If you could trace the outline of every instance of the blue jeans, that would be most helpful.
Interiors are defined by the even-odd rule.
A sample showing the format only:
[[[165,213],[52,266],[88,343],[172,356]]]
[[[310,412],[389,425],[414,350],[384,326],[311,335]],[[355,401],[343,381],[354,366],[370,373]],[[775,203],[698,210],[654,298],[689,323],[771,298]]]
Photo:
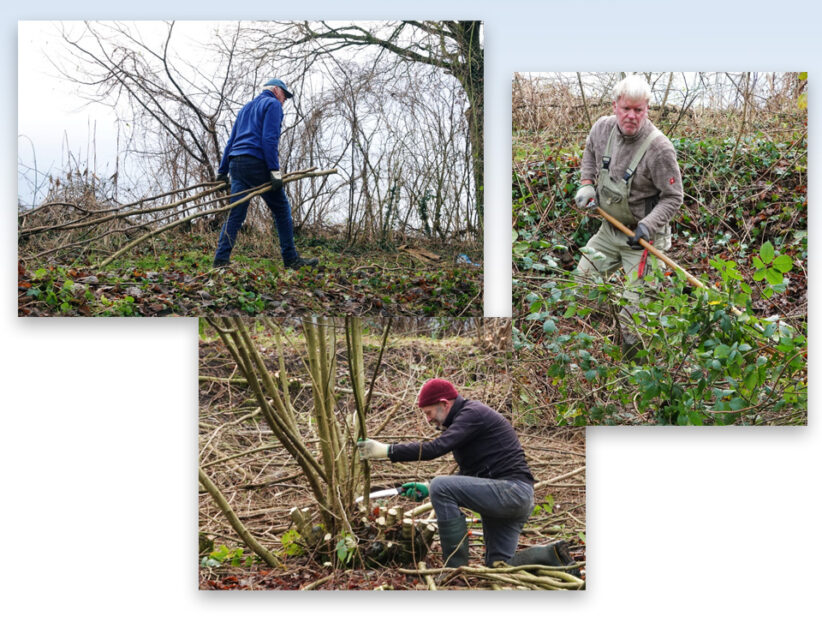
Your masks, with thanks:
[[[283,261],[288,263],[298,259],[298,253],[294,244],[291,210],[290,204],[284,190],[275,192],[267,191],[261,195],[269,209],[277,229]],[[231,201],[234,202],[242,197],[234,194],[270,182],[270,173],[263,161],[253,156],[241,155],[230,158],[229,168],[231,179]],[[239,230],[245,221],[250,200],[232,208],[221,230],[215,260],[229,260]]]
[[[515,553],[520,533],[534,507],[533,485],[515,480],[496,480],[466,476],[454,475],[452,476],[437,476],[430,482],[429,491],[432,504],[438,520],[448,520],[461,516],[460,505],[481,514],[486,553],[485,558],[486,567],[497,561],[507,562]]]

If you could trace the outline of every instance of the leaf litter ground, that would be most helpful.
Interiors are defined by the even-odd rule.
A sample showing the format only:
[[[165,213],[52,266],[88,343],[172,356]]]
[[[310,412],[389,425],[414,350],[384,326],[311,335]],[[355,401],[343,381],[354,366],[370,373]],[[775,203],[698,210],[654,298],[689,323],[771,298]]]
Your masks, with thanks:
[[[373,248],[347,251],[334,243],[315,240],[302,254],[320,258],[320,267],[292,271],[271,255],[271,244],[259,254],[253,246],[237,248],[230,268],[212,270],[213,241],[201,235],[178,234],[172,242],[160,238],[147,248],[100,270],[88,259],[31,263],[22,252],[18,267],[18,316],[195,316],[207,314],[236,315],[352,314],[445,315],[478,316],[482,314],[482,266],[457,263],[453,246],[425,245],[426,251],[441,258],[438,263],[417,258],[402,250]],[[479,261],[479,255],[465,248],[470,261]]]

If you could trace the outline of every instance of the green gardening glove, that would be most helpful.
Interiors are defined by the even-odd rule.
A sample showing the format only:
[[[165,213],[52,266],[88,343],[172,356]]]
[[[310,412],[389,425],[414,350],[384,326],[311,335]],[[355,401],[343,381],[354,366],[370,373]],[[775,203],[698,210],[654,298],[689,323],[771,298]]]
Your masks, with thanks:
[[[418,502],[423,500],[429,496],[428,484],[416,482],[410,482],[400,485],[401,490],[400,495],[414,500]]]

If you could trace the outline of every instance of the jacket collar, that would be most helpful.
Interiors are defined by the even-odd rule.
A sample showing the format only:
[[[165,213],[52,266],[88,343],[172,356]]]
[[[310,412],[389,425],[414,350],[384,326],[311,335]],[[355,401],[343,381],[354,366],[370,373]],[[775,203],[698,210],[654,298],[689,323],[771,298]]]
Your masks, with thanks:
[[[452,423],[454,418],[459,412],[462,408],[466,402],[466,399],[461,396],[457,396],[443,424],[443,428],[448,428]]]

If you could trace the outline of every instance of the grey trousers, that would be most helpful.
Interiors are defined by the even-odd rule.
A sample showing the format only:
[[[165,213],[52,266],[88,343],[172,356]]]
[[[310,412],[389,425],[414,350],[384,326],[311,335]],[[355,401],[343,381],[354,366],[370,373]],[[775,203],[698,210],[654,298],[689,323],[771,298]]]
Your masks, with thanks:
[[[461,516],[460,506],[479,513],[482,519],[482,527],[485,546],[485,564],[490,567],[496,561],[507,562],[515,553],[520,533],[534,507],[533,485],[515,480],[501,480],[455,475],[453,476],[437,476],[430,483],[429,488],[430,498],[438,520],[448,520]]]

